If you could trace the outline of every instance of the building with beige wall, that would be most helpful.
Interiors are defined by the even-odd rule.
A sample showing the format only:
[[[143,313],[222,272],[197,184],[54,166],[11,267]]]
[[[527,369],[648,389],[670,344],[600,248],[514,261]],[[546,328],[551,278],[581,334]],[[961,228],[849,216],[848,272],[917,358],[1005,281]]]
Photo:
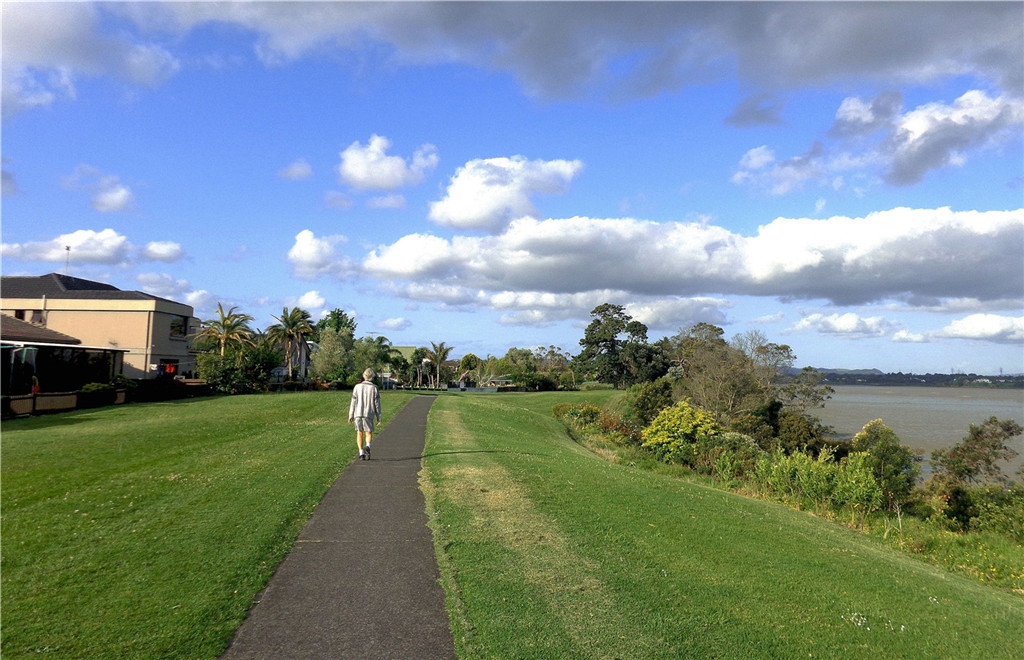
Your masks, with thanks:
[[[77,338],[85,345],[124,349],[123,374],[129,378],[142,379],[195,372],[195,357],[191,347],[191,336],[199,330],[199,319],[195,318],[191,306],[137,291],[124,291],[110,285],[54,273],[37,277],[3,276],[0,280],[0,312],[27,322]]]

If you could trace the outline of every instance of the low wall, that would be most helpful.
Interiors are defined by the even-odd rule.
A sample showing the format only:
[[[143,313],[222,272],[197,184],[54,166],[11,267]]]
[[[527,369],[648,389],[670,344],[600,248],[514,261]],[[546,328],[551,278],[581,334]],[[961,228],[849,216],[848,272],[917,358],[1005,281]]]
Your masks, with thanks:
[[[87,393],[73,392],[60,392],[2,396],[2,407],[0,407],[0,415],[4,419],[39,414],[62,412],[101,405],[113,405],[127,403],[127,389],[119,389],[114,392]]]

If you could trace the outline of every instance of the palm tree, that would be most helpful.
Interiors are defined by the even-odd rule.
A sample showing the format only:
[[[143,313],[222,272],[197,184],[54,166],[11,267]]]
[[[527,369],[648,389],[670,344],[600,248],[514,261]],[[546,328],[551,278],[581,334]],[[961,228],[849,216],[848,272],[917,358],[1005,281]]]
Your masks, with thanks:
[[[267,335],[284,346],[290,381],[293,377],[295,358],[302,360],[307,349],[306,336],[313,334],[314,330],[310,322],[311,316],[309,312],[298,307],[294,307],[290,310],[284,306],[281,317],[271,316],[279,322],[267,328]]]
[[[218,303],[218,319],[204,320],[201,325],[201,331],[195,335],[195,339],[208,339],[215,340],[219,346],[219,352],[222,357],[225,353],[226,347],[229,343],[235,343],[241,346],[253,345],[253,332],[248,326],[248,322],[254,320],[252,316],[234,312],[238,307],[232,307],[225,313],[221,303]]]
[[[436,373],[435,387],[440,385],[441,367],[443,363],[454,349],[454,347],[445,345],[445,342],[437,343],[431,342],[431,349],[425,349],[427,359],[435,365]]]

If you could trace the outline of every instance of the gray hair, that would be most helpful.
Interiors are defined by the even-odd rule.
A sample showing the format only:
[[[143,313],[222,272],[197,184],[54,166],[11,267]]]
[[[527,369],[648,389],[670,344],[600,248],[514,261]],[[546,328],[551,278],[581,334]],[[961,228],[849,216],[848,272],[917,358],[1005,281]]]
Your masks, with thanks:
[[[366,368],[363,373],[363,378],[366,382],[372,380],[374,376],[374,371],[370,368]]]

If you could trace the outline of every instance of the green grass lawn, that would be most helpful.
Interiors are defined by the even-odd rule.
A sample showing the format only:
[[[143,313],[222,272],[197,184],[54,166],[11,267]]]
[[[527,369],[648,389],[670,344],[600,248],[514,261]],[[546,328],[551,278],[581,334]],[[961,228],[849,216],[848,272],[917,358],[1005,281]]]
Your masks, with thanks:
[[[123,406],[3,422],[1,451],[2,519],[2,654],[7,659],[49,652],[63,658],[164,657],[215,658],[222,651],[323,494],[356,452],[352,427],[347,424],[348,392],[326,392],[228,397]],[[385,423],[414,395],[401,393],[383,393]]]
[[[458,651],[463,658],[868,658],[1020,658],[1024,636],[1024,599],[887,548],[870,537],[784,507],[604,460],[571,441],[549,411],[564,394],[442,396],[432,409],[422,478]]]

